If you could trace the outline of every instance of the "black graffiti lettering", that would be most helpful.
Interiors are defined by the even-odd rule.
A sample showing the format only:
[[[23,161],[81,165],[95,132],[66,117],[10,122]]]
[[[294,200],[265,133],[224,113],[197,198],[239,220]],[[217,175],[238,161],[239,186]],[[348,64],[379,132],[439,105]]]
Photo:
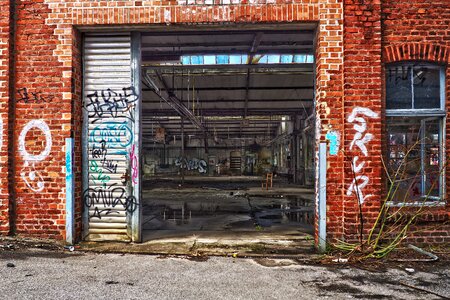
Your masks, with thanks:
[[[106,170],[112,173],[117,173],[117,170],[118,164],[111,160],[103,160],[102,163],[102,167]]]
[[[18,93],[20,97],[17,100],[17,102],[23,101],[24,103],[28,103],[29,101],[29,96],[26,88],[20,88],[22,89],[18,89],[17,92]]]
[[[94,210],[93,214],[89,217],[95,217],[101,219],[101,215],[104,214],[106,216],[114,215],[119,215],[119,213],[118,211],[114,211],[110,209],[98,209],[98,207],[95,207]]]
[[[101,213],[105,212],[105,215],[113,214],[118,213],[117,208],[123,208],[126,212],[131,213],[135,211],[138,208],[139,204],[134,196],[126,196],[126,190],[122,187],[110,187],[106,189],[102,188],[95,188],[97,189],[90,188],[84,191],[83,195],[83,199],[85,206],[89,208],[94,207],[94,213],[89,217],[94,217],[101,218]],[[103,207],[99,210],[98,206]]]
[[[115,118],[119,116],[119,112],[126,112],[125,117],[134,122],[135,102],[139,99],[138,95],[133,87],[122,88],[123,93],[116,92],[109,88],[105,90],[98,91],[88,94],[84,106],[89,112],[89,117],[93,118],[111,117]],[[93,123],[98,120],[93,120],[92,123]]]
[[[107,171],[111,173],[117,173],[118,164],[116,161],[112,160],[107,160],[107,156],[108,152],[107,147],[107,143],[105,140],[101,140],[99,143],[95,143],[90,150],[92,159],[99,159],[100,162],[102,167]]]
[[[30,103],[38,103],[36,104],[43,103],[49,103],[53,101],[54,97],[55,96],[45,96],[40,92],[36,92],[28,91],[27,88],[21,88],[17,90],[17,94],[19,95],[17,98],[17,102]]]
[[[98,158],[105,159],[107,154],[106,142],[105,140],[101,140],[100,143],[100,147],[97,146],[97,144],[94,144],[91,150],[91,154],[92,158]]]
[[[127,87],[122,89],[124,92],[124,98],[128,99],[128,103],[133,103],[137,101],[138,101],[138,96],[135,91],[134,87]],[[129,91],[129,93],[126,92]]]

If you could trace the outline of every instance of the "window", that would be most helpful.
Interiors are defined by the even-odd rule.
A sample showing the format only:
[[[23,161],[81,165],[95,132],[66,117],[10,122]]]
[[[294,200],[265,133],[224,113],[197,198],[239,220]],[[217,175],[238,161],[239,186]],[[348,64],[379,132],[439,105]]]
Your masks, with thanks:
[[[443,68],[437,65],[408,63],[399,65],[391,65],[386,68],[386,132],[387,142],[386,165],[389,176],[388,187],[390,204],[438,203],[443,200],[444,192],[444,154],[443,149],[445,116],[444,87],[445,77]]]
[[[248,60],[249,56],[246,54],[235,54],[231,55],[227,54],[219,54],[215,55],[189,55],[181,56],[181,65],[206,65],[227,64],[236,65],[245,64],[249,64]],[[251,64],[286,64],[309,63],[314,63],[314,56],[305,54],[286,55],[272,54],[258,54],[253,57]]]

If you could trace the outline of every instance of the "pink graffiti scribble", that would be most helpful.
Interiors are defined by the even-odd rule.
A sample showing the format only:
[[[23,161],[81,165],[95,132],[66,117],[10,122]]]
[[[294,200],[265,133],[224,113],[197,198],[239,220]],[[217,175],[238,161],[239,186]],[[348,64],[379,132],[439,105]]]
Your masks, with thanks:
[[[132,145],[130,155],[132,174],[132,180],[133,184],[137,184],[138,174],[139,176],[138,167],[138,161],[135,152],[135,145]]]

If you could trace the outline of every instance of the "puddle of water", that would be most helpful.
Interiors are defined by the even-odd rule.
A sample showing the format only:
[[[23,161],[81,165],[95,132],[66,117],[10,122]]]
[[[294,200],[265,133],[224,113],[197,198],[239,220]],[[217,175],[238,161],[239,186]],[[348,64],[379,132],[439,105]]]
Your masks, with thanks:
[[[250,200],[254,213],[256,221],[260,226],[267,227],[277,224],[293,224],[298,223],[299,225],[303,224],[314,225],[314,204],[312,200],[297,196],[279,196],[267,198],[259,197],[256,199],[251,198]]]
[[[247,198],[230,195],[209,195],[193,194],[180,199],[172,199],[166,195],[161,200],[153,199],[150,205],[144,206],[144,229],[156,230],[160,229],[195,228],[199,230],[214,230],[243,229],[247,228],[253,230],[259,227],[268,227],[284,225],[305,226],[310,226],[314,224],[314,201],[300,196],[291,196],[277,195],[266,197],[253,197]]]

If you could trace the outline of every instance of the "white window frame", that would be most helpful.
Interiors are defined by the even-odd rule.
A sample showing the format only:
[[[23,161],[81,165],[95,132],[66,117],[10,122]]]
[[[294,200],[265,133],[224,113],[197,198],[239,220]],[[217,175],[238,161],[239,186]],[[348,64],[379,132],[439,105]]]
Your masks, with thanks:
[[[431,69],[439,69],[440,78],[439,82],[440,88],[440,109],[417,109],[413,108],[409,109],[386,109],[385,112],[386,117],[427,117],[432,118],[437,117],[440,121],[440,135],[439,139],[440,149],[440,158],[439,167],[442,172],[439,179],[440,188],[439,197],[432,196],[428,196],[428,199],[435,200],[422,202],[418,201],[412,202],[404,202],[388,201],[387,205],[395,207],[406,206],[445,206],[447,199],[443,199],[446,194],[446,184],[445,180],[446,170],[444,167],[446,163],[445,148],[446,125],[447,120],[446,116],[445,99],[446,88],[445,81],[445,67],[437,64],[416,62],[406,62],[386,65],[386,68],[390,67],[405,66],[415,67],[418,66],[425,66]],[[411,72],[411,99],[413,105],[414,103],[414,82],[413,80],[414,72]],[[421,185],[423,188],[424,174],[423,172],[424,168],[423,153],[421,153],[421,170]],[[388,101],[387,96],[385,101]],[[423,150],[423,143],[421,147]],[[384,75],[386,77],[386,71]]]

